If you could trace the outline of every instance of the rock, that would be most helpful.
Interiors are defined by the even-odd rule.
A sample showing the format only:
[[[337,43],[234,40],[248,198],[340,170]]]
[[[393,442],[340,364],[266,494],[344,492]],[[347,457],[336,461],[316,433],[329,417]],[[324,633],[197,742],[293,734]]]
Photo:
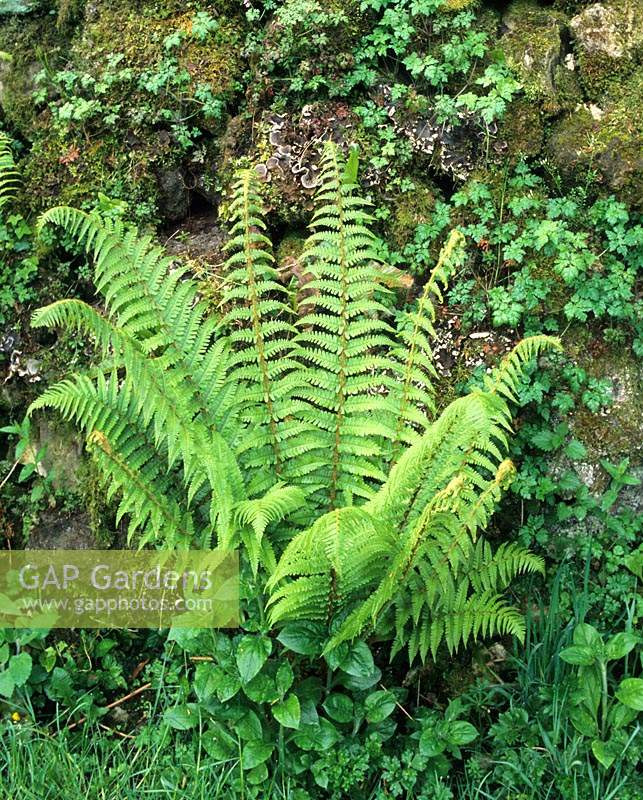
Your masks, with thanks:
[[[584,87],[592,99],[599,97],[607,84],[631,70],[643,43],[643,0],[614,0],[610,2],[592,4],[570,20],[570,29],[578,55],[581,75]]]
[[[181,258],[186,258],[206,265],[220,265],[225,259],[224,246],[227,239],[227,235],[224,229],[219,225],[215,216],[199,216],[187,220],[163,243],[168,254]]]
[[[640,114],[633,114],[631,109],[640,107],[643,96],[643,71],[638,71],[623,85],[619,96],[608,100],[600,106],[593,104],[579,104],[575,110],[554,123],[547,144],[547,155],[560,171],[563,177],[573,184],[584,180],[588,169],[595,169],[607,189],[635,208],[643,204],[641,185],[643,178],[643,121]]]
[[[174,222],[184,219],[188,215],[190,197],[180,168],[171,168],[157,173],[158,199],[159,212],[167,221]]]
[[[571,424],[571,433],[587,447],[587,464],[601,471],[599,463],[602,458],[615,463],[628,456],[632,464],[640,462],[643,449],[641,434],[643,427],[643,405],[641,389],[643,385],[643,366],[640,361],[623,353],[610,351],[600,355],[585,354],[578,362],[590,374],[600,378],[608,378],[612,385],[612,404],[603,412],[595,414],[584,408],[580,408],[575,412]]]
[[[58,490],[75,491],[79,486],[83,464],[83,439],[76,429],[63,423],[57,422],[50,416],[44,416],[32,421],[32,445],[35,452],[46,446],[45,456],[42,461],[42,466],[46,475],[51,474],[53,487]]]
[[[526,97],[531,101],[539,101],[547,113],[554,114],[580,100],[578,80],[566,61],[565,38],[566,16],[549,8],[545,8],[524,0],[519,0],[511,5],[502,20],[506,31],[499,41],[508,63],[518,74],[524,86]]]
[[[83,512],[70,515],[55,511],[42,513],[39,519],[30,532],[28,541],[25,549],[43,549],[47,550],[62,549],[97,549],[99,546],[92,531],[88,515]]]

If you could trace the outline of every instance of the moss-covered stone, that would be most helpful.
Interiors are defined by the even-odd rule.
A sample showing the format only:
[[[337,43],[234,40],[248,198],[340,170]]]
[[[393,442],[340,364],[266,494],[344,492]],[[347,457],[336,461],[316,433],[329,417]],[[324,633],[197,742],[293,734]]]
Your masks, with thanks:
[[[439,197],[439,190],[430,183],[426,183],[414,178],[414,187],[408,191],[395,194],[387,203],[391,215],[387,223],[387,228],[390,238],[396,247],[401,250],[412,238],[416,227],[420,224],[430,222],[435,208],[436,201]]]
[[[575,47],[582,83],[588,98],[600,101],[609,87],[622,81],[623,77],[632,71],[640,59],[643,46],[643,0],[609,0],[603,3],[596,3],[586,8],[570,20],[570,29]]]
[[[603,413],[595,414],[583,407],[574,412],[571,427],[573,435],[584,443],[588,450],[587,462],[597,464],[603,457],[612,461],[627,457],[634,463],[640,462],[643,451],[643,441],[640,436],[643,425],[643,369],[641,362],[622,349],[605,349],[601,352],[596,346],[588,347],[578,347],[577,362],[590,376],[601,379],[608,378],[612,385],[612,403]],[[569,347],[574,350],[574,343],[570,341]]]
[[[509,161],[510,164],[514,164],[520,159],[526,157],[534,157],[540,154],[543,146],[545,129],[542,111],[538,106],[524,97],[517,97],[510,105],[506,113],[499,124],[496,142],[501,143],[506,143],[506,149],[501,149],[499,154],[504,162]]]
[[[580,100],[580,90],[575,76],[564,61],[564,33],[567,21],[566,16],[549,8],[544,8],[528,0],[519,0],[511,5],[502,20],[508,31],[498,40],[508,64],[518,75],[523,85],[526,97],[532,102],[540,103],[545,113],[556,114],[563,109],[571,107]]]
[[[220,131],[226,103],[233,97],[242,66],[241,48],[242,24],[236,16],[216,16],[211,3],[198,18],[200,4],[160,6],[147,0],[135,7],[123,0],[98,0],[86,6],[85,16],[65,54],[66,62],[55,59],[55,48],[47,46],[48,78],[43,84],[47,95],[22,131],[34,144],[23,165],[28,189],[40,209],[58,201],[79,205],[91,204],[100,193],[129,202],[131,215],[141,221],[179,220],[189,212],[191,192],[201,193],[211,203],[214,196],[211,177],[205,174],[211,162],[208,137]]]
[[[548,155],[566,179],[572,183],[582,181],[590,170],[596,170],[609,191],[614,192],[621,199],[636,207],[643,204],[641,189],[643,178],[643,121],[639,114],[633,113],[633,109],[640,108],[643,101],[643,71],[640,70],[621,86],[621,95],[607,100],[603,107],[590,103],[581,105],[554,125],[547,146]]]
[[[33,138],[36,125],[36,110],[33,98],[33,93],[36,87],[35,79],[42,67],[38,57],[38,53],[46,53],[48,59],[55,61],[63,51],[65,46],[65,37],[56,27],[46,8],[36,14],[3,16],[0,26],[0,108],[6,126],[28,140]]]

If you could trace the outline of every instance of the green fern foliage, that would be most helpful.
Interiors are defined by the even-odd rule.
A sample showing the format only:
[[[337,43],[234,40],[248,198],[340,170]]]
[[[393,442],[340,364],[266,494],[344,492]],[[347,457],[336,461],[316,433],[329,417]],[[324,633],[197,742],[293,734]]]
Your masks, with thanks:
[[[478,533],[486,527],[502,492],[513,476],[513,465],[504,458],[510,412],[504,397],[518,381],[526,359],[548,348],[558,348],[556,339],[537,337],[520,343],[492,375],[485,390],[476,390],[450,404],[417,442],[405,450],[379,492],[360,509],[360,525],[341,523],[355,509],[340,509],[326,515],[290,542],[269,582],[272,623],[294,619],[343,620],[329,642],[328,650],[375,628],[389,630],[394,639],[392,654],[405,645],[412,661],[418,654],[423,660],[443,642],[452,650],[472,639],[495,631],[523,635],[522,616],[507,604],[500,593],[517,573],[543,570],[543,561],[514,545],[493,553]]]
[[[388,311],[376,297],[384,291],[378,278],[377,269],[379,262],[375,239],[367,224],[372,220],[366,210],[368,204],[356,194],[356,188],[336,147],[327,144],[321,163],[320,186],[316,196],[316,210],[310,225],[312,231],[302,257],[304,268],[314,276],[307,287],[312,292],[306,303],[310,310],[297,323],[299,331],[296,339],[304,386],[298,395],[308,404],[303,419],[317,430],[307,474],[312,488],[322,492],[332,509],[342,497],[343,502],[351,502],[351,498],[370,498],[374,486],[386,480],[381,458],[383,442],[394,437],[393,406],[383,388],[395,371],[393,329],[386,319]]]
[[[263,216],[258,179],[254,170],[243,170],[234,186],[230,214],[232,220],[231,237],[226,247],[230,254],[226,263],[226,290],[222,299],[228,310],[220,324],[228,334],[232,352],[230,365],[231,379],[238,387],[239,417],[247,430],[237,451],[247,472],[255,476],[254,491],[265,491],[272,482],[296,471],[291,463],[302,447],[302,436],[307,430],[296,418],[302,404],[296,401],[293,391],[298,376],[298,364],[293,357],[295,329],[291,321],[292,312],[285,301],[286,289],[279,281]]]
[[[433,361],[431,342],[435,337],[434,325],[436,316],[434,302],[443,303],[442,290],[447,286],[450,274],[461,261],[464,254],[464,237],[459,231],[453,230],[447,241],[414,309],[403,315],[398,334],[399,348],[395,351],[400,367],[397,379],[391,383],[392,394],[395,400],[397,417],[393,445],[393,454],[397,456],[401,445],[411,443],[417,439],[418,435],[426,430],[435,411],[434,392],[434,382],[437,376]]]
[[[11,140],[4,134],[0,132],[0,209],[15,198],[17,190],[20,184],[20,176],[15,164],[13,153],[11,146]]]
[[[542,560],[509,541],[493,550],[482,534],[515,470],[506,457],[511,427],[511,406],[530,363],[560,343],[540,335],[521,341],[486,378],[483,386],[452,402],[436,417],[432,344],[440,294],[462,256],[463,236],[453,231],[417,301],[394,329],[386,302],[391,269],[379,259],[380,245],[371,230],[367,203],[357,194],[357,154],[345,161],[335,145],[325,145],[314,212],[301,266],[311,277],[304,315],[295,320],[290,296],[276,271],[255,172],[240,172],[233,188],[222,318],[213,317],[187,269],[175,263],[150,239],[121,222],[69,208],[53,208],[38,223],[61,227],[93,259],[98,300],[96,307],[77,300],[60,300],[34,313],[33,326],[62,328],[93,338],[97,350],[92,368],[49,387],[30,407],[30,413],[49,407],[81,428],[105,481],[106,492],[137,543],[181,547],[241,548],[253,581],[265,578],[270,618],[276,626],[290,620],[312,620],[329,625],[328,652],[343,642],[373,632],[393,640],[392,654],[405,647],[411,660],[435,655],[442,641],[451,651],[476,638],[500,631],[522,636],[523,620],[502,594],[516,575],[543,570]]]

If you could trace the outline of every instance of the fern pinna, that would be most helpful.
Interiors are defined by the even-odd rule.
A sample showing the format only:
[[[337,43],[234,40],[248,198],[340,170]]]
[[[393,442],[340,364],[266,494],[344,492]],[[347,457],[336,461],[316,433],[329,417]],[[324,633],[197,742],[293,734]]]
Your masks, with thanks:
[[[30,408],[52,407],[82,428],[117,506],[140,545],[242,547],[253,575],[265,575],[270,615],[276,625],[292,619],[314,620],[330,627],[327,650],[374,629],[394,640],[393,652],[407,645],[410,658],[433,656],[443,639],[451,650],[475,637],[498,631],[522,634],[522,618],[503,598],[502,591],[517,573],[542,569],[542,561],[511,543],[493,551],[481,534],[514,470],[505,457],[510,426],[510,403],[527,361],[559,343],[543,336],[523,340],[479,388],[450,404],[436,419],[433,393],[434,303],[462,255],[463,237],[454,231],[413,309],[398,316],[397,330],[386,302],[386,267],[380,261],[365,201],[358,196],[353,157],[347,167],[335,145],[325,147],[311,231],[302,255],[302,270],[312,276],[303,317],[294,318],[291,299],[274,266],[256,174],[242,171],[233,189],[223,316],[213,317],[187,270],[165,257],[161,249],[120,222],[68,208],[54,208],[41,217],[40,226],[59,225],[92,255],[103,311],[77,300],[62,300],[34,313],[34,326],[61,326],[94,336],[100,358],[94,368],[50,387]]]

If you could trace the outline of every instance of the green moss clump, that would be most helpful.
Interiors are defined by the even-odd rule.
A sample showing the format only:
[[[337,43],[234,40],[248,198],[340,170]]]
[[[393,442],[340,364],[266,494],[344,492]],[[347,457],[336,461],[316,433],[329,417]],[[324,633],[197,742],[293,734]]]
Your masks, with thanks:
[[[553,115],[558,114],[561,110],[572,107],[581,99],[580,88],[574,75],[562,62],[563,45],[562,36],[567,20],[564,14],[544,8],[526,0],[519,0],[512,4],[502,20],[508,29],[498,42],[504,53],[507,63],[518,75],[527,98],[530,102],[540,104],[544,112]]]
[[[36,87],[35,78],[42,68],[38,58],[39,53],[46,52],[49,59],[55,59],[63,52],[65,45],[65,37],[57,29],[51,17],[45,10],[39,14],[3,16],[0,26],[0,105],[5,126],[16,131],[19,135],[29,140],[33,138],[36,125],[37,112],[32,95]]]
[[[602,108],[591,104],[579,106],[575,111],[562,119],[553,127],[548,143],[548,155],[566,179],[573,183],[582,181],[589,170],[597,171],[602,182],[621,199],[636,207],[640,207],[643,201],[641,195],[641,183],[643,176],[643,121],[640,115],[632,114],[632,109],[641,107],[643,100],[643,68],[620,87],[620,94],[608,99]]]
[[[515,164],[523,157],[534,157],[540,154],[544,140],[544,128],[543,115],[539,107],[524,97],[519,97],[513,100],[506,113],[500,122],[497,137],[498,141],[506,142],[508,148],[500,154],[504,162],[508,160],[510,164]]]
[[[582,84],[588,98],[601,103],[607,95],[618,92],[618,88],[640,61],[643,50],[643,28],[640,23],[643,18],[643,0],[609,0],[608,2],[595,4],[581,11],[569,22]]]
[[[390,238],[397,248],[401,250],[412,238],[416,227],[420,224],[429,223],[433,217],[436,201],[439,197],[439,191],[433,185],[421,182],[414,178],[414,188],[408,191],[394,195],[388,202],[388,206],[391,212],[387,227]]]

